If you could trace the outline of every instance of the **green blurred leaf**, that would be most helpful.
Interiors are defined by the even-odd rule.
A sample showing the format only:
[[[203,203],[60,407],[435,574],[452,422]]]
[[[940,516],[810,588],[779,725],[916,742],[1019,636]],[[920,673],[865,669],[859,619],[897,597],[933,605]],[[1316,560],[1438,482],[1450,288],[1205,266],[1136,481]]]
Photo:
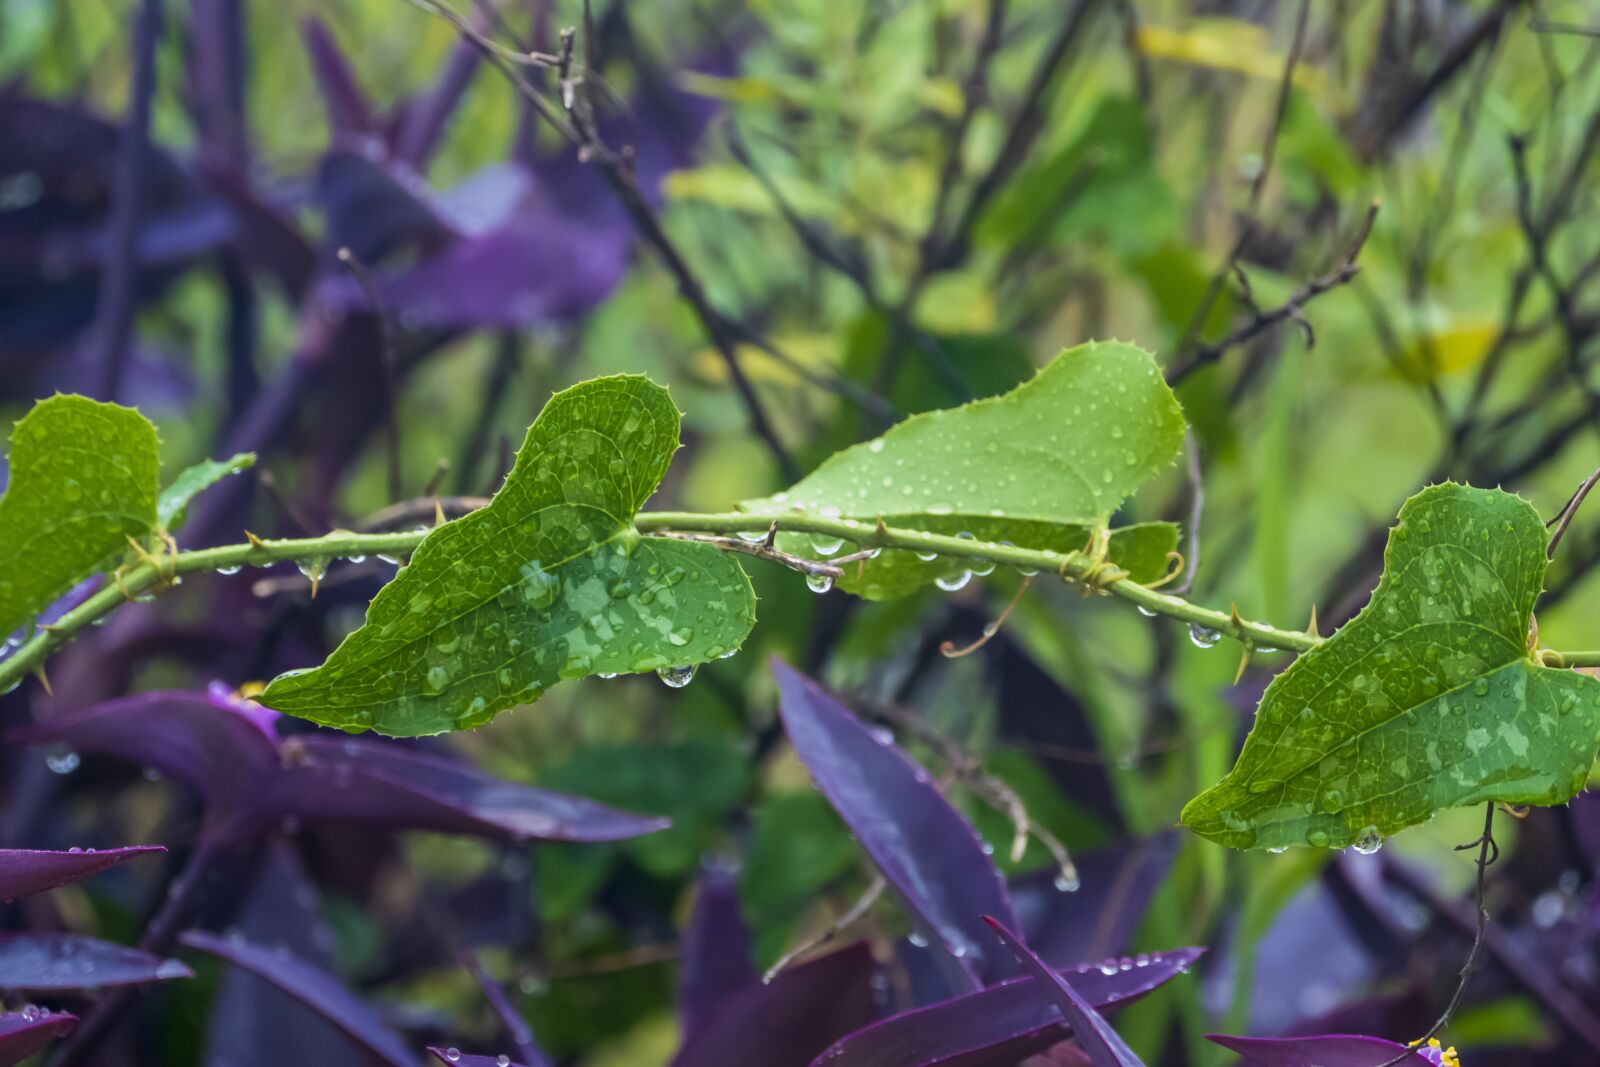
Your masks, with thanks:
[[[70,395],[58,395],[36,404],[13,428],[9,458],[9,485],[0,503],[0,635],[11,634],[78,581],[106,568],[128,548],[127,538],[143,542],[155,528],[160,449],[154,428],[137,410]]]
[[[808,905],[859,862],[859,849],[835,812],[819,792],[810,791],[773,794],[753,812],[750,845],[741,870],[740,897],[743,912],[755,932],[758,957],[768,962],[781,952],[787,933]]]
[[[1147,352],[1120,342],[1093,342],[1064,352],[1034,378],[1003,396],[911,417],[878,438],[836,454],[786,492],[742,504],[744,510],[769,516],[797,512],[875,524],[879,518],[891,525],[1062,551],[1084,548],[1091,531],[1103,529],[1114,511],[1144,482],[1172,462],[1182,441],[1183,413]],[[897,597],[970,564],[921,559],[911,551],[885,550],[878,558],[847,567],[842,587],[871,599]],[[1153,524],[1119,531],[1112,536],[1112,558],[1144,581],[1159,575],[1177,534],[1169,524]],[[793,550],[837,548],[791,536],[780,541]]]
[[[584,747],[541,779],[541,786],[578,793],[625,810],[670,817],[671,827],[623,845],[647,871],[661,877],[682,877],[692,872],[702,852],[710,846],[725,814],[741,802],[749,766],[746,754],[731,744],[692,740],[671,744],[615,744]]]
[[[1600,682],[1576,672],[1542,667],[1529,657],[1526,634],[1545,572],[1547,531],[1533,506],[1510,493],[1446,484],[1427,488],[1406,503],[1390,536],[1382,579],[1367,608],[1325,642],[1299,658],[1268,687],[1239,760],[1223,781],[1189,803],[1181,818],[1192,830],[1235,848],[1370,845],[1443,809],[1487,802],[1548,805],[1564,802],[1582,788],[1595,753],[1600,716]]]
[[[656,488],[678,446],[679,416],[665,389],[638,375],[587,381],[555,395],[534,423],[506,481],[487,507],[435,529],[418,547],[411,562],[370,604],[365,625],[348,636],[320,668],[279,675],[259,698],[268,707],[330,726],[408,736],[475,727],[515,704],[531,702],[558,680],[701,664],[739,646],[754,623],[754,595],[747,577],[732,557],[706,545],[640,537],[631,518]]]
[[[157,505],[157,514],[160,527],[170,533],[178,529],[185,522],[187,505],[197,495],[229,475],[239,473],[253,466],[257,457],[252,453],[239,453],[223,461],[208,459],[186,468],[160,494]]]

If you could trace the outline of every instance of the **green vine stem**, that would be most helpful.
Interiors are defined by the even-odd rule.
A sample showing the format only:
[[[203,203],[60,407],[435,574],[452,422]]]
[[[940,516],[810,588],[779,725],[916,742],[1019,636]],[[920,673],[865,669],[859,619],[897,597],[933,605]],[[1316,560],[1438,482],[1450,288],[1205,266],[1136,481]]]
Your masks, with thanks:
[[[335,532],[316,538],[267,540],[181,552],[138,563],[49,625],[43,626],[9,657],[0,662],[0,693],[15,687],[28,673],[41,669],[46,657],[131,597],[157,589],[186,574],[295,561],[322,561],[379,555],[398,558],[413,552],[429,530],[381,533]],[[1094,565],[1091,558],[886,526],[800,514],[644,512],[635,516],[636,529],[645,534],[673,532],[730,535],[776,527],[784,531],[840,538],[864,548],[895,548],[989,561],[1021,570],[1055,573],[1081,581]],[[1254,648],[1304,652],[1318,645],[1323,638],[1301,630],[1285,630],[1199,605],[1122,578],[1097,587],[1145,610],[1226,636]],[[1600,666],[1600,650],[1554,653],[1567,667]]]

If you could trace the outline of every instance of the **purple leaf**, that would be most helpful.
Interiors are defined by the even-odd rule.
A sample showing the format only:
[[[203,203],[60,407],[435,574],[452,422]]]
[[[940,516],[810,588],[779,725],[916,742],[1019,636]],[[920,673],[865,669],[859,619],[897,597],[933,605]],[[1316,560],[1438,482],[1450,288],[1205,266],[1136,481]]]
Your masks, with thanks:
[[[9,737],[31,743],[60,743],[79,751],[109,754],[149,766],[193,789],[202,798],[211,832],[234,838],[247,836],[265,820],[285,816],[341,819],[392,829],[421,829],[481,836],[501,840],[618,841],[665,829],[670,820],[631,814],[576,796],[502,781],[463,764],[429,756],[401,744],[315,735],[295,736],[279,745],[276,736],[277,713],[214,686],[206,696],[180,691],[155,692],[98,704],[12,733]]]
[[[730,872],[721,867],[708,867],[701,876],[696,904],[683,940],[684,948],[681,984],[679,992],[679,1014],[684,1034],[692,1034],[713,1018],[726,1001],[743,990],[754,986],[760,981],[752,963],[750,933],[740,913],[736,880]]]
[[[192,977],[192,971],[178,960],[166,960],[140,950],[79,935],[59,933],[15,933],[0,935],[0,989],[29,990],[91,990]]]
[[[454,1048],[429,1047],[428,1051],[439,1060],[454,1067],[521,1067],[523,1066],[501,1056],[488,1056],[463,1053]]]
[[[620,282],[626,270],[633,242],[630,234],[622,228],[591,227],[550,212],[528,212],[502,228],[477,237],[462,238],[384,286],[384,299],[411,327],[442,329],[482,328],[522,329],[554,319],[573,317],[600,304]]]
[[[869,948],[864,941],[783,971],[770,984],[757,984],[723,1001],[715,1015],[687,1037],[669,1067],[724,1067],[735,1064],[760,1064],[764,1067],[805,1067],[830,1042],[870,1022],[876,1016],[876,996],[871,984],[876,967]]]
[[[886,1018],[839,1041],[812,1062],[819,1067],[1009,1067],[1072,1036],[1072,1030],[1033,978],[1024,977]],[[1144,995],[1189,968],[1204,950],[1188,948],[1120,961],[1112,960],[1062,969],[1085,1000],[1097,1009],[1123,1004]]]
[[[66,851],[0,850],[0,902],[63,886],[110,868],[136,856],[166,851],[163,846],[131,846],[97,851],[77,849]]]
[[[852,831],[909,911],[937,938],[968,974],[986,984],[1018,974],[1016,962],[996,948],[980,917],[991,914],[1014,926],[1016,920],[1006,888],[970,824],[943,797],[927,772],[892,744],[880,739],[820,686],[775,658],[771,664],[779,685],[781,717],[793,747],[817,785]]]
[[[280,812],[310,818],[340,818],[397,829],[424,829],[502,839],[595,842],[624,840],[667,828],[670,819],[630,814],[578,796],[502,781],[461,763],[421,754],[413,744],[307,735],[289,739],[283,746],[285,769],[273,782],[273,795],[262,802]]]
[[[327,111],[329,125],[336,134],[374,132],[376,128],[370,108],[343,53],[322,20],[313,15],[302,19],[300,26],[303,43],[307,51],[313,75]]]
[[[414,1067],[413,1055],[398,1036],[386,1026],[377,1013],[334,977],[285,950],[277,951],[256,945],[199,931],[189,931],[180,940],[187,946],[216,956],[277,986],[335,1025],[339,1030],[380,1060],[395,1067]]]
[[[338,1064],[362,1062],[362,1053],[339,1030],[288,994],[247,971],[229,967],[221,977],[206,1030],[205,1064],[209,1067],[281,1067],[288,1064]],[[335,938],[319,914],[320,898],[295,849],[282,837],[276,836],[268,842],[232,927],[250,942],[284,947],[315,966],[329,967]]]
[[[1001,940],[1038,982],[1043,983],[1063,1016],[1071,1023],[1076,1039],[1096,1067],[1144,1067],[1143,1063],[1121,1037],[1069,981],[1046,964],[1013,933],[992,917],[985,917],[986,922]]]
[[[30,1006],[18,1012],[0,1014],[0,1067],[9,1067],[22,1062],[54,1040],[66,1036],[76,1026],[77,1018],[71,1014]]]
[[[421,176],[408,166],[386,158],[384,146],[372,138],[358,144],[337,146],[324,155],[316,173],[315,192],[326,221],[328,239],[334,247],[348,246],[362,263],[372,267],[393,250],[420,240],[432,246],[447,240],[451,231],[433,201],[433,193]]]
[[[1261,1038],[1210,1034],[1207,1039],[1243,1056],[1246,1063],[1264,1067],[1379,1067],[1407,1050],[1407,1046],[1380,1038],[1356,1035],[1325,1035],[1302,1037]],[[1431,1061],[1421,1053],[1411,1052],[1396,1067],[1430,1067]]]
[[[236,811],[258,796],[279,765],[279,756],[266,722],[249,702],[233,700],[214,691],[208,696],[179,691],[158,691],[101,703],[10,733],[10,738],[33,744],[59,743],[82,752],[107,754],[150,767],[196,791],[214,817]]]

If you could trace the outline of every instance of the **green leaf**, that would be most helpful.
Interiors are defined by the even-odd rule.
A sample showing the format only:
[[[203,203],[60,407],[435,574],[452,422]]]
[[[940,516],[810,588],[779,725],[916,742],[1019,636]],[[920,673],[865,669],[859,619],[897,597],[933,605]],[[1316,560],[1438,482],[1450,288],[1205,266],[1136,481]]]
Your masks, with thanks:
[[[157,506],[158,521],[162,529],[170,533],[176,531],[185,522],[187,505],[197,495],[229,475],[239,473],[253,466],[257,457],[252,453],[239,453],[223,461],[208,459],[184,469],[160,494]]]
[[[770,518],[796,512],[873,524],[880,518],[889,525],[1058,551],[1080,550],[1134,491],[1175,459],[1185,430],[1181,409],[1148,352],[1121,342],[1093,342],[1065,351],[1029,381],[1003,395],[908,418],[877,439],[839,452],[786,492],[742,504],[741,509]],[[888,550],[862,566],[849,565],[840,586],[873,600],[901,596],[936,579],[957,576],[969,566],[957,560],[920,560],[914,551]],[[1161,522],[1126,528],[1111,534],[1111,558],[1143,582],[1159,577],[1176,542],[1176,528]],[[810,555],[805,537],[779,537],[782,548]]]
[[[1566,801],[1583,787],[1600,738],[1600,682],[1574,671],[1539,666],[1529,655],[1527,640],[1532,609],[1544,581],[1547,535],[1539,516],[1526,501],[1504,492],[1447,484],[1427,488],[1406,503],[1389,537],[1383,576],[1366,609],[1326,641],[1297,660],[1268,686],[1237,764],[1224,780],[1186,805],[1181,820],[1198,833],[1235,848],[1370,845],[1443,809],[1487,802],[1551,805]]]
[[[539,780],[542,787],[573,792],[627,811],[670,817],[670,827],[617,846],[632,854],[643,869],[660,878],[677,878],[692,874],[702,855],[716,844],[715,838],[729,812],[738,807],[746,788],[750,765],[749,756],[732,742],[692,739],[677,742],[627,743],[585,745]]]
[[[127,538],[144,541],[155,526],[159,467],[158,442],[154,427],[136,410],[77,396],[59,395],[40,402],[15,425],[11,438],[9,487],[0,502],[0,636],[25,624],[73,584],[111,565],[128,549]]]
[[[269,708],[347,730],[411,736],[476,727],[514,704],[531,702],[559,679],[697,665],[738,648],[754,622],[754,592],[734,558],[706,544],[641,537],[631,520],[656,488],[678,446],[679,415],[665,390],[639,375],[587,381],[555,395],[531,427],[511,472],[489,506],[435,529],[419,544],[410,563],[371,601],[365,625],[345,639],[321,667],[278,676],[259,698]]]

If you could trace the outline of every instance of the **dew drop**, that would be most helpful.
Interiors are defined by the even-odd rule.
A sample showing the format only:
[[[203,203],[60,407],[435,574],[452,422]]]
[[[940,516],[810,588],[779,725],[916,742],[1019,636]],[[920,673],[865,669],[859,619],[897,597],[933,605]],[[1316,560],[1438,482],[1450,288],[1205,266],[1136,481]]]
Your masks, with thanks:
[[[1367,826],[1361,833],[1352,846],[1356,852],[1365,855],[1372,855],[1379,851],[1384,841],[1375,826]]]
[[[925,552],[919,551],[915,553],[918,559],[924,562],[931,562],[937,558],[937,552]]]
[[[46,765],[51,772],[62,775],[69,774],[76,770],[81,762],[81,758],[77,752],[71,749],[63,747],[53,747],[46,753]]]
[[[1309,831],[1306,839],[1308,844],[1313,847],[1322,848],[1327,846],[1329,839],[1328,834],[1319,829]]]
[[[1058,874],[1054,880],[1053,885],[1056,891],[1066,893],[1077,892],[1081,887],[1081,878],[1074,872],[1070,874],[1064,873]]]
[[[830,557],[838,553],[843,546],[844,539],[823,534],[812,534],[810,539],[812,547],[818,554],[824,557]]]
[[[428,692],[435,695],[444,689],[448,681],[448,671],[442,666],[436,665],[428,670],[426,677]]]
[[[686,666],[664,667],[657,669],[657,675],[664,684],[671,688],[677,689],[685,687],[693,680],[696,670],[695,664]]]
[[[935,585],[942,590],[953,592],[961,589],[967,585],[972,577],[972,571],[962,571],[956,574],[943,576],[935,579]]]
[[[1204,649],[1213,648],[1219,641],[1222,635],[1217,631],[1196,623],[1191,623],[1189,627],[1189,633],[1192,643],[1197,647]]]
[[[832,589],[834,580],[830,575],[819,573],[807,573],[805,579],[807,587],[812,591],[819,594],[826,593]]]

